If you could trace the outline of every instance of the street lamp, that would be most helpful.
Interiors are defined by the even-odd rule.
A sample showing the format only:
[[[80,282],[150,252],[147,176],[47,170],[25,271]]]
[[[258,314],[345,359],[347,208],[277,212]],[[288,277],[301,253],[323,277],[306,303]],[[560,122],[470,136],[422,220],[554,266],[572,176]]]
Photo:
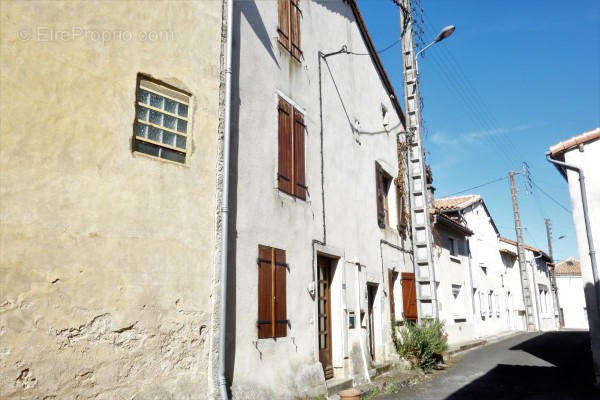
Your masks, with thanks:
[[[416,57],[417,57],[427,49],[434,44],[443,40],[452,35],[456,29],[454,25],[450,25],[443,28],[433,41],[426,46],[418,52],[417,51]]]

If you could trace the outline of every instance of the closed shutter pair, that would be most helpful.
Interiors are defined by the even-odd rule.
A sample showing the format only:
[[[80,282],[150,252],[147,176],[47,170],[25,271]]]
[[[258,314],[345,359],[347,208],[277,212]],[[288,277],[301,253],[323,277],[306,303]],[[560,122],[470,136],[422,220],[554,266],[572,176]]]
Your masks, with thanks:
[[[285,337],[287,333],[286,292],[286,280],[287,268],[285,251],[267,246],[259,245],[258,250],[258,318],[257,324],[258,330],[258,338],[270,338]]]
[[[283,99],[279,97],[279,103],[278,110],[279,116],[278,149],[278,188],[282,191],[304,200],[306,199],[305,168],[304,120],[302,114]]]
[[[279,26],[278,30],[279,36],[279,42],[299,61],[301,61],[302,52],[300,48],[300,20],[302,13],[299,7],[299,0],[278,0],[278,14]]]

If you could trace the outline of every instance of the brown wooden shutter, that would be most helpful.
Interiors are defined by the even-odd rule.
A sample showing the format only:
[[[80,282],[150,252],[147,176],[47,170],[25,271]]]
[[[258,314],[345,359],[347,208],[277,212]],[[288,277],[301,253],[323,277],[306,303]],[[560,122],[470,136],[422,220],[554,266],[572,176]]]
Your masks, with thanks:
[[[385,228],[385,218],[384,199],[383,174],[382,168],[376,161],[375,166],[376,193],[377,213],[377,218],[378,224],[380,228]]]
[[[278,0],[278,19],[279,27],[278,25],[279,42],[287,49],[291,51],[290,46],[290,0]]]
[[[278,139],[278,188],[283,191],[289,194],[293,194],[292,157],[292,142],[293,138],[292,131],[292,107],[286,102],[283,99],[279,98],[279,103],[278,112],[279,116]]]
[[[304,200],[306,199],[305,172],[305,135],[303,115],[298,111],[294,109],[294,130],[293,134],[294,138],[293,154],[294,184],[294,195]]]
[[[416,296],[415,273],[402,273],[401,279],[402,281],[402,288],[403,306],[404,318],[408,320],[417,320],[417,305]]]
[[[300,46],[300,29],[301,11],[299,7],[299,0],[291,0],[290,11],[291,38],[291,46],[290,50],[292,55],[300,62],[302,53]]]
[[[397,274],[393,272],[394,271],[388,269],[388,280],[389,290],[388,292],[390,304],[390,316],[391,318],[395,318],[395,308],[394,289],[394,285],[396,277]]]
[[[273,290],[272,283],[272,248],[270,247],[259,245],[258,250],[258,319],[257,323],[258,331],[258,338],[269,338],[273,335],[272,312],[272,294]]]
[[[276,248],[274,251],[275,260],[274,264],[275,268],[274,278],[275,282],[275,328],[274,337],[285,337],[287,334],[287,325],[286,300],[286,281],[287,269],[285,251]]]

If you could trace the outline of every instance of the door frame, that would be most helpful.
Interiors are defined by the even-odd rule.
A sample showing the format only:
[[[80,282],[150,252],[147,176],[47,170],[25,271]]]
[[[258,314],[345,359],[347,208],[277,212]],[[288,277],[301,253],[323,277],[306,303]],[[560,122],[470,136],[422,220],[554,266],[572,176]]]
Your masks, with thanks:
[[[317,242],[313,242],[312,255],[313,280],[309,292],[313,301],[313,314],[314,328],[312,329],[313,335],[313,356],[314,362],[319,362],[318,311],[318,284],[317,280],[318,274],[318,257],[322,257],[330,259],[332,271],[331,277],[334,282],[338,273],[343,273],[344,259],[344,253],[342,249],[322,245]],[[336,353],[339,349],[335,346],[342,346],[341,351],[344,357],[346,353],[346,348],[342,336],[345,332],[342,326],[342,331],[338,332],[334,323],[334,314],[338,312],[343,313],[343,310],[338,310],[335,308],[336,302],[333,298],[331,311],[332,333],[331,337],[332,341],[332,359],[334,366],[334,372],[336,368],[335,365]],[[334,290],[332,296],[342,295]],[[343,316],[339,317],[343,320]],[[335,283],[332,285],[335,287]]]
[[[317,309],[317,321],[316,325],[317,331],[319,355],[319,361],[322,365],[324,373],[325,379],[330,379],[334,377],[333,358],[332,321],[332,309],[331,304],[332,302],[331,289],[333,278],[332,264],[333,260],[322,255],[317,255],[317,287],[316,291]],[[321,271],[325,271],[323,274],[326,285],[323,293],[321,292]],[[325,349],[321,351],[321,335],[323,331],[325,335]],[[320,306],[321,299],[324,301],[324,309],[321,313]],[[321,324],[321,319],[322,315],[325,319],[324,327]]]
[[[367,309],[368,325],[369,347],[369,352],[371,356],[372,361],[375,362],[377,353],[376,351],[377,347],[376,347],[375,314],[375,310],[378,288],[379,290],[379,285],[375,283],[367,282]]]

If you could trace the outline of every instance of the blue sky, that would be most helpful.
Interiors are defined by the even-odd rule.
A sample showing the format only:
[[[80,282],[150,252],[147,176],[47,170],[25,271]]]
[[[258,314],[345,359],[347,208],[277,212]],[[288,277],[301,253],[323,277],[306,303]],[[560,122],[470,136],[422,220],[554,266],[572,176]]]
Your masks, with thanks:
[[[425,142],[428,160],[433,169],[436,195],[440,197],[505,176],[510,169],[520,171],[523,160],[528,163],[535,183],[569,210],[571,206],[566,183],[552,165],[545,160],[545,153],[550,145],[600,125],[600,2],[583,0],[568,2],[553,0],[505,1],[470,1],[422,0],[423,10],[424,41],[430,42],[442,27],[452,24],[457,27],[454,35],[429,49],[419,61],[425,124]],[[534,186],[530,194],[526,193],[524,178],[517,176],[525,243],[547,250],[544,217],[550,217],[553,227],[554,258],[578,257],[571,215],[557,205]],[[357,0],[377,49],[383,49],[399,38],[399,18],[397,9],[391,0]],[[502,235],[511,238],[515,238],[508,178],[467,193],[477,193],[482,195]],[[402,96],[402,77],[399,45],[379,54],[398,94]],[[563,240],[556,240],[561,233],[567,235]]]

